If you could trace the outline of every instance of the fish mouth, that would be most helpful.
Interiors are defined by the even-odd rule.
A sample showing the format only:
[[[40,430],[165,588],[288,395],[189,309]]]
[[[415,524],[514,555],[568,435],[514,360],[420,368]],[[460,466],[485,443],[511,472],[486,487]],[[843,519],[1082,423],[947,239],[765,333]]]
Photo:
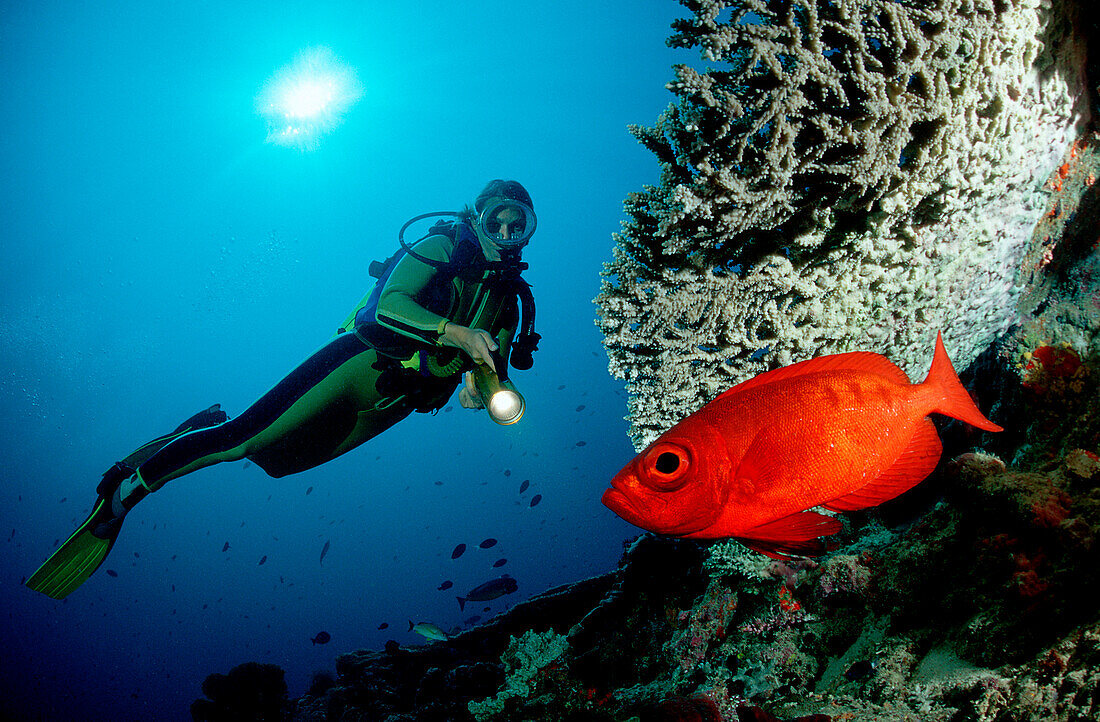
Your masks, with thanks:
[[[606,507],[629,523],[642,528],[645,528],[642,522],[642,516],[634,506],[627,495],[619,489],[614,487],[606,490],[602,496],[601,501]]]

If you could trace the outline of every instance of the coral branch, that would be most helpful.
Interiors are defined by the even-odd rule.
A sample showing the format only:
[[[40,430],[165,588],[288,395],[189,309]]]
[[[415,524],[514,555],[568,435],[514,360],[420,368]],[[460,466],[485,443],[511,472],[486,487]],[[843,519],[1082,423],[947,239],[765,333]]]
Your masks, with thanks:
[[[956,0],[928,2],[792,0],[685,1],[693,16],[676,22],[670,46],[699,49],[708,69],[679,65],[668,87],[678,98],[652,127],[631,131],[661,162],[661,183],[628,197],[625,222],[596,300],[612,373],[628,383],[633,438],[638,447],[730,385],[778,365],[855,348],[882,352],[912,374],[923,371],[930,341],[941,327],[952,358],[963,367],[1014,319],[1017,273],[1050,190],[1034,180],[1053,173],[1074,136],[1083,94],[1083,43],[1072,35],[1064,6],[1031,0],[1008,3]]]

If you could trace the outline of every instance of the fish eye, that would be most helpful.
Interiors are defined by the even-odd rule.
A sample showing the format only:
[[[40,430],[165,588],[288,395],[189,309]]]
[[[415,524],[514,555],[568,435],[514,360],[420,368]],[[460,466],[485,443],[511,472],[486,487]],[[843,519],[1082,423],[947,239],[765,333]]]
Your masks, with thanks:
[[[645,484],[658,491],[673,491],[682,487],[689,479],[689,472],[691,465],[691,455],[687,449],[677,444],[663,442],[654,446],[645,456],[645,468],[647,472],[644,476]]]
[[[655,463],[655,468],[663,474],[670,474],[675,472],[679,466],[680,460],[676,454],[666,451],[658,456]]]

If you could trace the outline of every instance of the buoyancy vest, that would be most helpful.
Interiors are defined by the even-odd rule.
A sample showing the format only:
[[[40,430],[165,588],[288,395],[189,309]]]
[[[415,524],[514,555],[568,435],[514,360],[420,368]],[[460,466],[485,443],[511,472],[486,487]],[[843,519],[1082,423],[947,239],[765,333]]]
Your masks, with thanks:
[[[459,222],[438,221],[421,240],[436,235],[442,235],[452,240],[455,249],[447,262],[416,257],[437,268],[427,286],[421,292],[417,301],[427,309],[441,315],[447,314],[452,298],[452,284],[457,277],[471,273],[479,267],[480,246],[472,230],[467,224]],[[354,330],[359,337],[382,354],[397,359],[407,359],[423,348],[422,344],[379,323],[377,319],[377,312],[382,292],[395,267],[409,251],[405,245],[384,261],[373,261],[369,268],[370,275],[377,279],[365,303],[354,315]]]
[[[352,331],[379,354],[375,367],[380,373],[376,383],[378,391],[388,397],[405,397],[420,412],[435,411],[446,403],[461,372],[472,368],[472,362],[457,349],[445,346],[431,346],[389,328],[378,321],[377,312],[382,293],[394,269],[407,254],[436,269],[427,285],[418,293],[417,302],[429,310],[449,318],[464,325],[478,325],[496,336],[504,355],[503,362],[521,370],[529,369],[541,336],[534,331],[535,306],[530,288],[520,275],[528,266],[517,258],[493,262],[485,259],[473,228],[464,221],[439,220],[433,225],[426,235],[410,246],[402,240],[400,248],[386,260],[372,262],[368,272],[377,280],[370,293],[338,333]],[[416,254],[415,245],[435,235],[445,236],[454,244],[449,260],[440,261]],[[459,298],[459,307],[453,308],[455,279],[461,279],[465,285],[480,285],[483,289],[475,296]],[[498,298],[495,304],[487,292]]]

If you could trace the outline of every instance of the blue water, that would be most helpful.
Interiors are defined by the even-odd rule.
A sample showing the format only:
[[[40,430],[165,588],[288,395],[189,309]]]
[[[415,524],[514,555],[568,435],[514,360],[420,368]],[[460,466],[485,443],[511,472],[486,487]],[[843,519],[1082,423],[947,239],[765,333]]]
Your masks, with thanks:
[[[612,569],[632,529],[598,503],[609,476],[631,457],[622,384],[610,378],[591,303],[629,192],[658,181],[657,161],[626,132],[629,123],[651,124],[670,100],[671,63],[695,60],[663,45],[680,8],[669,0],[531,3],[443,1],[416,3],[45,3],[7,4],[0,19],[0,158],[3,170],[0,306],[0,718],[64,720],[184,720],[205,676],[250,660],[281,665],[295,697],[343,651],[423,641],[407,630],[409,620],[453,628],[473,613],[489,616],[548,588]],[[367,264],[393,252],[398,227],[415,213],[458,208],[495,177],[518,178],[533,195],[540,226],[526,253],[544,339],[533,370],[514,375],[529,404],[521,424],[503,429],[453,403],[437,416],[415,415],[382,436],[322,468],[277,480],[242,462],[211,467],[170,483],[131,513],[107,565],[62,603],[20,585],[88,513],[99,476],[114,460],[216,401],[235,416],[327,339],[370,286]],[[267,129],[253,102],[265,80],[304,48],[325,46],[358,73],[363,96],[312,152],[265,143]],[[454,596],[505,571],[519,580],[519,592],[461,614]],[[332,635],[327,646],[309,641],[322,629]],[[450,552],[460,541],[470,548],[455,561]],[[486,536],[500,541],[489,551],[476,546]]]

